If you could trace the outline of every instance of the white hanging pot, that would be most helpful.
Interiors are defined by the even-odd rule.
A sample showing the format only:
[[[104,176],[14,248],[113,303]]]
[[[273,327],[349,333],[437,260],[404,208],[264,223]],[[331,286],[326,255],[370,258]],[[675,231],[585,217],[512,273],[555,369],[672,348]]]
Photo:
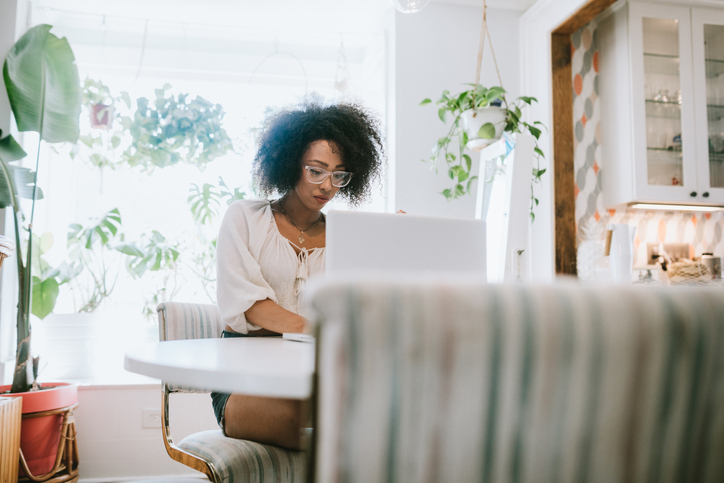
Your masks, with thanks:
[[[462,128],[468,135],[469,140],[466,147],[472,150],[479,150],[499,139],[502,135],[506,122],[506,118],[507,110],[502,107],[490,106],[488,107],[468,110],[461,114]],[[494,128],[494,135],[490,138],[484,138],[480,136],[480,129],[488,123],[492,124]]]

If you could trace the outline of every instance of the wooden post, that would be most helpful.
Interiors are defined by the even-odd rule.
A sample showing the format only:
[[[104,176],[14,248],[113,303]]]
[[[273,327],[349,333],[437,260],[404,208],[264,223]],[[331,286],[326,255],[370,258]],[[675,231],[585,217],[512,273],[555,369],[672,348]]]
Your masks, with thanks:
[[[555,258],[556,274],[577,275],[576,256],[576,242],[574,156],[573,138],[574,134],[573,113],[573,84],[571,62],[572,50],[571,35],[583,27],[615,2],[615,0],[590,0],[551,33],[553,122],[553,146],[555,235]]]

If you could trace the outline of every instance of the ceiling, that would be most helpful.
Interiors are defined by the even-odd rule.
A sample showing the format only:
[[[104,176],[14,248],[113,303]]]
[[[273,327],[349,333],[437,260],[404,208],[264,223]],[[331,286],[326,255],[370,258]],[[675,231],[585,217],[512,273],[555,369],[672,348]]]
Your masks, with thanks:
[[[231,26],[245,29],[283,32],[328,33],[342,33],[346,35],[365,34],[379,30],[384,14],[393,8],[388,0],[34,0],[33,7],[47,11],[76,12],[93,16],[105,15],[121,18],[140,19],[165,22]],[[524,11],[537,0],[487,0],[488,7]],[[482,7],[483,0],[431,0],[436,3]]]

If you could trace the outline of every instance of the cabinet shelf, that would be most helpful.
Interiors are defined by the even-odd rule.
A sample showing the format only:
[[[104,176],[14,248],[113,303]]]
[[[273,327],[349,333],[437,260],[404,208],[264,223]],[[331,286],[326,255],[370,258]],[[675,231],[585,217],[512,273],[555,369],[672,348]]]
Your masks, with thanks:
[[[724,105],[714,104],[707,104],[707,117],[709,122],[716,121],[724,117]]]
[[[718,77],[720,74],[724,73],[724,60],[706,58],[705,61],[705,68],[706,78],[710,79]]]
[[[678,76],[680,69],[680,61],[679,56],[648,53],[644,53],[644,72],[649,73],[672,75]]]
[[[651,164],[672,164],[679,165],[682,163],[683,155],[681,149],[669,149],[663,148],[647,147],[647,161]]]
[[[659,101],[651,99],[646,99],[646,116],[649,118],[658,118],[681,119],[681,104],[677,101]],[[724,107],[721,113],[724,114]]]

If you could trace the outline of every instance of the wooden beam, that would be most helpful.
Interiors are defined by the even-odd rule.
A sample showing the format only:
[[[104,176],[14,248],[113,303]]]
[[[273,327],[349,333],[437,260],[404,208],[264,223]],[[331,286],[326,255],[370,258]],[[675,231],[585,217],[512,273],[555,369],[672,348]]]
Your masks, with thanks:
[[[556,274],[576,275],[576,240],[574,158],[573,89],[571,58],[572,54],[571,35],[579,30],[613,4],[616,0],[590,0],[551,33],[553,104],[553,147],[555,235]]]
[[[574,15],[570,17],[558,27],[552,31],[555,34],[572,34],[578,31],[614,3],[617,0],[589,0],[586,4],[581,7]]]
[[[553,125],[554,204],[555,222],[555,239],[556,273],[576,275],[576,241],[575,218],[573,123],[573,86],[571,62],[572,47],[570,34],[553,33],[551,40],[552,49]]]

